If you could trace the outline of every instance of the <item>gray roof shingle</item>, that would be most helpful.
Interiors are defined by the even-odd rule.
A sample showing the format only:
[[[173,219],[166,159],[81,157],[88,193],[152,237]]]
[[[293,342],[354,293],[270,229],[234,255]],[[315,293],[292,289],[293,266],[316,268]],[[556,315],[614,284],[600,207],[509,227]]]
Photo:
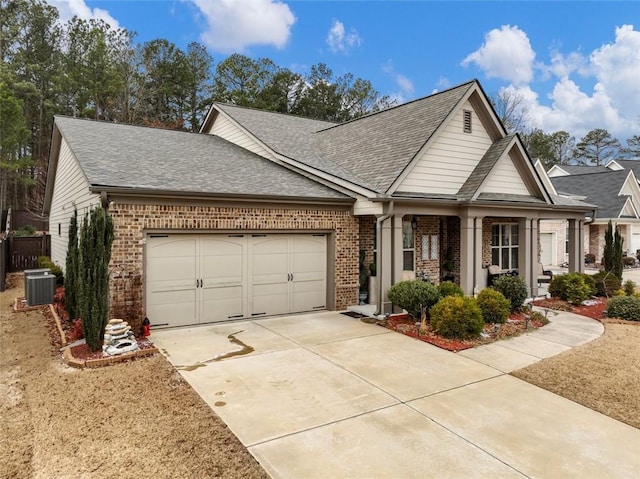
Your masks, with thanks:
[[[588,174],[581,174],[551,178],[552,183],[558,192],[573,195],[586,197],[585,202],[598,206],[597,216],[600,218],[615,218],[619,216],[628,196],[617,196],[623,185],[623,184],[629,173],[624,170],[617,171],[605,170],[607,171]]]
[[[80,164],[89,181],[93,185],[136,189],[207,194],[255,195],[306,198],[347,199],[347,196],[276,164],[216,136],[58,116],[55,122]]]
[[[476,81],[472,81],[451,89],[395,107],[375,113],[341,124],[336,124],[247,108],[220,104],[215,105],[230,116],[276,152],[299,162],[379,193],[385,193]]]

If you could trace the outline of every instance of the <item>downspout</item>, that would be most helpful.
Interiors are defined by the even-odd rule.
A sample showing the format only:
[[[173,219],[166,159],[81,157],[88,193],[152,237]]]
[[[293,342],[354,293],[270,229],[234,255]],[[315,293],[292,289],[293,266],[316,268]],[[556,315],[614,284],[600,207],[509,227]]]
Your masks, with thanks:
[[[378,276],[378,294],[376,307],[376,311],[374,312],[374,316],[380,315],[382,311],[383,298],[382,265],[382,223],[393,215],[394,206],[394,202],[392,199],[389,203],[389,207],[387,213],[376,218],[376,247],[378,253],[376,259],[376,273]]]

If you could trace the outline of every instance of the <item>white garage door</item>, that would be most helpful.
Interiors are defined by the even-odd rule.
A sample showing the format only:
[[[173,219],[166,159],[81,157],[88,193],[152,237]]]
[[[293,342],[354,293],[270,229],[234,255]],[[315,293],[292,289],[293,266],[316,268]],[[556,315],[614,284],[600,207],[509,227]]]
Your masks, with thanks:
[[[327,254],[326,235],[264,234],[191,235],[149,235],[146,248],[146,297],[147,315],[154,326],[176,326],[326,309],[326,296]]]
[[[553,233],[540,233],[541,261],[543,265],[552,265],[556,263],[554,256],[554,252],[553,243],[554,245],[553,237],[554,237]]]

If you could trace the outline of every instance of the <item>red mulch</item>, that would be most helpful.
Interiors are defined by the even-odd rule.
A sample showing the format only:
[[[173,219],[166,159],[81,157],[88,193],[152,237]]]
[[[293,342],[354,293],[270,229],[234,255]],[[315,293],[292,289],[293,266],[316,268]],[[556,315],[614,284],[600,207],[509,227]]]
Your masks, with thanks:
[[[68,319],[68,314],[65,308],[64,297],[64,286],[57,286],[54,298],[53,307],[59,319],[66,340],[66,344],[70,344],[79,339],[82,339],[81,328],[79,336],[75,323]],[[59,332],[56,325],[54,316],[48,306],[44,306],[28,307],[24,297],[19,297],[16,302],[16,311],[24,311],[40,309],[45,318],[47,330],[49,334],[52,346],[56,352],[63,347]],[[101,351],[91,352],[86,344],[81,344],[71,348],[71,352],[75,359],[86,360],[105,358],[110,356],[105,354]],[[153,343],[145,337],[135,336],[140,350],[154,348]]]
[[[608,299],[603,297],[592,298],[589,302],[590,304],[586,305],[574,306],[566,301],[553,297],[546,299],[541,299],[534,301],[534,305],[539,307],[562,311],[567,311],[601,321],[605,318],[604,311],[606,311]]]
[[[486,324],[481,338],[464,340],[450,339],[445,338],[435,333],[427,322],[427,331],[424,335],[419,332],[420,323],[415,321],[407,315],[394,315],[389,317],[383,325],[389,329],[428,343],[449,351],[456,352],[474,347],[478,345],[490,343],[500,339],[504,339],[518,335],[526,331],[544,326],[547,322],[543,320],[531,320],[527,321],[524,313],[512,313],[506,323],[500,325]]]

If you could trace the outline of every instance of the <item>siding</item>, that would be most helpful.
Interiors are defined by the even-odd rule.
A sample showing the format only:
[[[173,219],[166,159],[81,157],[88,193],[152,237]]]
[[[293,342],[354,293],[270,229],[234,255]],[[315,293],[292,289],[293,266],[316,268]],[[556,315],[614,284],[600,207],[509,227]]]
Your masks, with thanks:
[[[481,187],[479,193],[500,193],[524,195],[530,194],[526,185],[516,168],[510,155],[504,155],[496,164]]]
[[[52,260],[64,269],[66,261],[66,255],[68,243],[68,230],[70,219],[73,214],[74,204],[77,208],[80,222],[84,214],[93,206],[99,203],[99,196],[89,192],[89,183],[64,138],[61,142],[49,220],[49,229],[51,236],[51,254]],[[60,224],[60,235],[58,233]]]
[[[439,194],[456,194],[490,146],[492,142],[487,132],[468,100],[446,126],[418,161],[400,185],[397,191],[404,192]],[[463,133],[463,110],[472,111],[472,133]]]
[[[216,119],[209,133],[220,137],[245,149],[266,158],[273,159],[273,157],[268,150],[242,130],[230,120],[220,113]]]

